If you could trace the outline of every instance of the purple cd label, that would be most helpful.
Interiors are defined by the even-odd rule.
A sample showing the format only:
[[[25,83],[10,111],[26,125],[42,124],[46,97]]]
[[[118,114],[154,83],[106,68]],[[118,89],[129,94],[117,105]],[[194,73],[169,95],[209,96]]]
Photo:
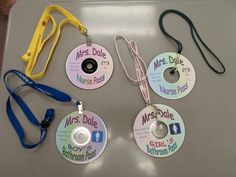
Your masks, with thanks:
[[[78,51],[77,51],[75,60],[77,60],[84,57],[85,56],[91,56],[91,55],[100,57],[104,59],[107,59],[106,56],[107,55],[106,52],[103,51],[103,49],[98,49],[94,47],[86,49],[82,49]]]

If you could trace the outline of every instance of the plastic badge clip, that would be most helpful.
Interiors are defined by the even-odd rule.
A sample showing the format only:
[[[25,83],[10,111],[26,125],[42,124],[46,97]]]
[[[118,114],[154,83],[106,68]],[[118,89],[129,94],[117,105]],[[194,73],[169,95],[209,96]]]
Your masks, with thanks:
[[[72,97],[71,102],[76,104],[77,105],[79,114],[82,115],[83,113],[83,103],[82,102],[77,100],[73,98]]]
[[[80,115],[83,114],[83,103],[79,101],[77,102],[78,110],[78,111]]]
[[[53,54],[55,48],[58,42],[61,32],[61,28],[67,23],[69,23],[74,26],[78,28],[81,33],[82,34],[87,35],[87,30],[83,24],[72,14],[68,11],[61,7],[57,5],[51,5],[46,8],[43,13],[40,19],[36,28],[28,49],[26,53],[22,56],[22,58],[26,63],[27,61],[27,66],[25,70],[25,74],[32,79],[38,79],[44,77],[45,74]],[[51,37],[55,36],[53,40],[53,43],[48,55],[45,66],[44,66],[42,71],[36,74],[32,74],[33,70],[35,67],[38,60],[39,55],[45,44]],[[56,10],[61,14],[65,16],[66,18],[61,21],[58,26],[54,18],[50,13],[55,10]],[[49,21],[52,21],[52,29],[48,36],[44,39],[43,39],[46,28]]]

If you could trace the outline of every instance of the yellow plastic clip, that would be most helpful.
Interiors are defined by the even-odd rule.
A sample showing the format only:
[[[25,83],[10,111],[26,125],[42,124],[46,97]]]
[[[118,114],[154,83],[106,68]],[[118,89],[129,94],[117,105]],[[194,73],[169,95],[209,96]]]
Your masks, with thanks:
[[[25,70],[25,74],[32,79],[36,79],[44,77],[45,74],[49,63],[51,59],[54,50],[57,44],[59,37],[60,37],[61,29],[64,25],[64,24],[69,23],[77,28],[78,28],[81,33],[82,34],[87,37],[88,36],[87,31],[87,30],[83,24],[75,17],[69,12],[63,8],[57,5],[51,5],[53,6],[48,6],[44,11],[39,21],[31,41],[28,49],[26,53],[22,56],[22,60],[26,62],[27,62],[27,66]],[[56,32],[52,47],[50,50],[46,63],[42,71],[36,74],[32,74],[32,72],[37,62],[38,58],[39,55],[44,45],[55,33]],[[57,26],[56,22],[51,14],[49,13],[54,10],[56,10],[63,14],[66,18],[61,21],[58,27]],[[51,20],[52,22],[52,27],[51,31],[47,37],[43,40],[44,33],[47,25]]]

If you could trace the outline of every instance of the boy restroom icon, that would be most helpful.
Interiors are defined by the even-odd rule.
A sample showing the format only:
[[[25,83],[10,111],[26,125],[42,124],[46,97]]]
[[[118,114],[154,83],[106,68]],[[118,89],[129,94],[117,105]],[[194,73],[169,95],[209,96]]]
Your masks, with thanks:
[[[103,131],[93,131],[92,134],[92,142],[97,142],[98,143],[103,142]]]

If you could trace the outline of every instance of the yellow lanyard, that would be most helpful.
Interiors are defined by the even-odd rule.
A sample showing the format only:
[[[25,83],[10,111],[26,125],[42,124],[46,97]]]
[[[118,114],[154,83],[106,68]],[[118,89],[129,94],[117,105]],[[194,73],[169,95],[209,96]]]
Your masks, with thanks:
[[[22,57],[23,60],[28,63],[25,72],[26,75],[32,79],[36,79],[44,77],[45,74],[49,63],[51,59],[54,50],[60,36],[61,30],[61,28],[65,25],[63,24],[69,23],[71,24],[80,30],[81,34],[86,35],[84,36],[88,37],[87,30],[83,24],[75,17],[69,12],[63,8],[59,6],[55,5],[51,5],[53,6],[48,6],[44,11],[39,21],[36,29],[27,51]],[[43,69],[40,73],[35,74],[31,74],[37,62],[38,58],[39,55],[46,41],[47,41],[53,36],[56,31],[56,35],[54,39],[52,47],[50,51],[45,65]],[[49,13],[54,10],[56,10],[63,14],[66,18],[61,21],[58,28],[53,16]],[[51,20],[53,25],[51,31],[47,37],[43,40],[43,38],[46,27],[50,20]]]

